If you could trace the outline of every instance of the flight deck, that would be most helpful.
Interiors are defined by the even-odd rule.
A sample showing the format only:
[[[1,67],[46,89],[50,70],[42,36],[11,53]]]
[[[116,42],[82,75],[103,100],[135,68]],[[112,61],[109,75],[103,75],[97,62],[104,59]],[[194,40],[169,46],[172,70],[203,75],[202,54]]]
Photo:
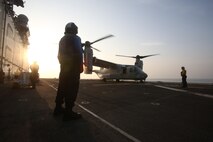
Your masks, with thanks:
[[[182,89],[179,83],[149,82],[141,83],[128,81],[114,82],[103,82],[99,80],[81,80],[78,98],[77,98],[75,110],[81,112],[83,119],[67,122],[63,122],[61,116],[57,117],[53,117],[52,113],[55,105],[55,98],[57,90],[58,79],[42,79],[35,89],[26,88],[14,89],[10,88],[10,85],[4,85],[0,86],[1,91],[0,100],[0,126],[1,130],[0,137],[0,141],[14,141],[18,142],[25,141],[47,141],[52,142],[61,141],[66,142],[70,141],[87,142],[164,142],[193,142],[197,141],[208,142],[213,141],[213,84],[189,84],[188,89]]]

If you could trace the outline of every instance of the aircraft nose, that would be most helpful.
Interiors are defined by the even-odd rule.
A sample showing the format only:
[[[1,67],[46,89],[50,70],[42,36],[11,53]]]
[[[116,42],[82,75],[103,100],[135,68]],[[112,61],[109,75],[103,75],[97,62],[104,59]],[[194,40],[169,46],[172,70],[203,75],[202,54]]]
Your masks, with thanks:
[[[144,77],[145,75],[145,79],[149,76],[145,73]]]

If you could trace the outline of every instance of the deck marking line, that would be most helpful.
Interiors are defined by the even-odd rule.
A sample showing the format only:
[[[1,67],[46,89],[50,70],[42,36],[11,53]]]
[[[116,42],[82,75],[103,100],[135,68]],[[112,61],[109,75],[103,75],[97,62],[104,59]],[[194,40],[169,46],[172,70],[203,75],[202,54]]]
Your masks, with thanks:
[[[195,95],[209,98],[213,99],[213,95],[205,94],[193,92],[190,93],[193,93]]]
[[[169,90],[181,92],[185,92],[195,95],[203,97],[205,97],[213,99],[213,95],[206,94],[194,92],[189,91],[180,89],[172,88],[164,86],[158,85],[153,85],[160,88],[168,89]]]
[[[140,140],[134,137],[121,129],[112,124],[99,116],[94,113],[81,105],[77,103],[75,103],[75,104],[85,111],[90,114],[94,117],[98,119],[102,122],[106,124],[107,125],[121,134],[134,142],[141,142]],[[45,83],[50,87],[54,89],[56,91],[57,91],[57,87],[56,89],[53,85],[48,84],[46,81],[42,81]]]
[[[76,103],[78,106],[93,116],[109,126],[120,133],[121,134],[133,141],[136,142],[141,142],[141,141],[127,133],[121,129],[112,124],[104,119],[97,115],[91,111],[87,109],[81,105],[77,103]]]
[[[168,87],[159,85],[153,85],[157,87],[166,89],[180,92],[186,92],[188,91],[184,90],[173,88]]]

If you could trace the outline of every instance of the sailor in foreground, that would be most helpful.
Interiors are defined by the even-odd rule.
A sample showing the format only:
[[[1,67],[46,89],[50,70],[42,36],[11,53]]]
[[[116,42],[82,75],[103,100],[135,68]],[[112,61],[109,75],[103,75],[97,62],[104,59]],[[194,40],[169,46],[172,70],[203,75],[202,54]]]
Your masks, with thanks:
[[[71,22],[66,25],[65,30],[65,34],[61,39],[59,43],[58,58],[60,65],[59,83],[58,88],[57,94],[55,102],[56,102],[56,106],[54,110],[54,116],[61,115],[59,114],[64,114],[63,119],[63,121],[66,121],[73,120],[81,118],[81,114],[78,113],[73,111],[79,88],[80,73],[84,72],[83,71],[83,50],[81,44],[81,38],[77,35],[78,31],[78,27],[73,23]],[[65,108],[62,107],[62,106],[65,100]]]

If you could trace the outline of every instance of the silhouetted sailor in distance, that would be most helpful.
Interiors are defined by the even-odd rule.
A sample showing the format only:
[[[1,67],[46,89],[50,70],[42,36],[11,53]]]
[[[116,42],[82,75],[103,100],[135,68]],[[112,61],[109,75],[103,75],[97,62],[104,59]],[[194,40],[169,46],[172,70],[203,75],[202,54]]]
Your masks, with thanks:
[[[187,88],[188,87],[186,79],[187,79],[187,72],[185,68],[185,67],[182,66],[181,68],[182,72],[181,70],[182,83],[182,87],[185,88]]]
[[[33,64],[30,65],[31,75],[30,73],[30,78],[33,90],[36,86],[36,82],[37,83],[39,79],[39,75],[38,70],[39,72],[39,66],[35,60],[33,63]]]

